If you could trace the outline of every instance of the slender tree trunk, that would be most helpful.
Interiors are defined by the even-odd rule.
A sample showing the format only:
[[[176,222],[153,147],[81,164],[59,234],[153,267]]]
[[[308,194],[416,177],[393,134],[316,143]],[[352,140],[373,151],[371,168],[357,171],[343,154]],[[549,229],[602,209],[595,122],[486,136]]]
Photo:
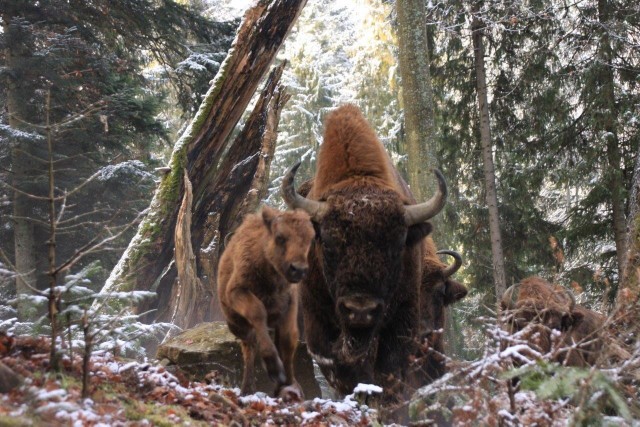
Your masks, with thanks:
[[[396,0],[398,27],[399,63],[402,84],[402,103],[404,114],[408,177],[409,184],[412,192],[418,201],[423,201],[433,192],[435,185],[431,171],[436,165],[436,159],[432,143],[435,139],[433,93],[429,65],[428,37],[426,23],[426,6],[424,0]]]
[[[486,199],[489,215],[494,281],[497,300],[499,300],[506,289],[505,273],[498,207],[495,172],[493,159],[489,112],[484,57],[483,32],[484,26],[478,17],[479,5],[474,3],[474,15],[472,24],[477,96],[480,116],[480,129],[485,183]]]
[[[58,324],[58,302],[57,279],[56,252],[56,211],[53,148],[52,130],[50,126],[51,98],[51,91],[49,90],[46,96],[45,112],[46,116],[46,131],[48,158],[48,182],[49,226],[48,253],[49,269],[48,273],[49,279],[48,306],[48,312],[51,331],[50,335],[51,339],[50,348],[50,368],[55,371],[59,371],[59,356],[57,350]]]
[[[606,140],[609,181],[609,186],[611,193],[611,198],[613,229],[618,264],[619,280],[623,277],[625,268],[626,248],[626,238],[625,191],[622,173],[617,126],[617,111],[615,93],[615,82],[612,66],[613,54],[608,32],[610,14],[607,0],[598,0],[598,15],[601,31],[601,37],[598,54],[600,62],[597,66],[599,70],[598,78],[601,89],[597,95],[600,103],[599,108],[602,112],[601,123],[595,123],[603,132]]]
[[[231,49],[190,125],[176,143],[169,165],[171,170],[163,179],[155,193],[146,217],[140,225],[137,233],[110,276],[102,291],[104,293],[135,288],[149,290],[156,286],[163,287],[163,283],[173,283],[173,280],[161,280],[173,256],[173,236],[179,204],[183,194],[182,177],[185,168],[193,185],[194,205],[194,231],[198,228],[196,214],[208,217],[203,208],[207,206],[206,198],[213,197],[210,191],[213,180],[219,175],[219,161],[228,144],[228,137],[243,113],[259,83],[268,70],[276,54],[307,0],[273,0],[260,2],[246,13]],[[194,243],[196,252],[200,246]]]

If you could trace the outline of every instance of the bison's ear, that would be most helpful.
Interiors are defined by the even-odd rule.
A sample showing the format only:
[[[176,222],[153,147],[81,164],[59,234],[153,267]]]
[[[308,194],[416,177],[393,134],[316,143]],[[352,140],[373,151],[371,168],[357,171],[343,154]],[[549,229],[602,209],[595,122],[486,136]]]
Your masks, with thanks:
[[[268,230],[271,230],[271,225],[276,216],[276,211],[271,208],[267,206],[264,206],[261,211],[261,213],[262,219],[264,223]]]
[[[444,305],[446,306],[454,303],[462,299],[466,296],[468,292],[465,286],[458,282],[454,280],[449,279],[445,281]]]
[[[406,246],[412,246],[422,241],[422,239],[432,232],[432,224],[428,222],[424,222],[422,223],[415,224],[409,227],[406,239]]]

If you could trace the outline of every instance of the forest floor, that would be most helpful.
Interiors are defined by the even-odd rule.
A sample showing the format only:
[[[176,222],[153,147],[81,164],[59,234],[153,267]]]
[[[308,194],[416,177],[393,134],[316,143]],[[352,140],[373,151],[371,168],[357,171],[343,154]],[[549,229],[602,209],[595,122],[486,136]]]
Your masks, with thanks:
[[[110,354],[94,355],[90,362],[90,397],[82,399],[82,361],[80,356],[62,356],[62,369],[57,373],[49,371],[49,341],[42,338],[17,338],[10,350],[0,346],[0,361],[22,377],[23,384],[7,393],[0,394],[0,426],[143,426],[276,425],[302,425],[317,426],[340,425],[361,426],[377,424],[376,412],[348,397],[340,402],[319,399],[298,403],[289,404],[261,393],[239,397],[239,389],[226,388],[213,383],[191,382],[178,370],[169,369],[153,363],[142,363],[116,358]]]
[[[174,367],[164,367],[154,362],[141,362],[115,357],[110,353],[94,354],[89,363],[89,398],[82,398],[82,357],[63,353],[60,372],[52,372],[49,368],[49,341],[45,338],[18,337],[8,346],[6,336],[0,342],[0,367],[5,366],[22,377],[22,385],[0,394],[0,427],[35,426],[251,426],[299,425],[312,426],[358,426],[381,425],[377,412],[352,395],[339,402],[317,398],[299,403],[287,403],[260,393],[240,397],[240,389],[223,386],[217,383],[213,374],[207,383],[189,381],[181,371]],[[545,363],[534,363],[528,366],[529,374],[519,369],[522,382],[518,390],[511,388],[505,367],[519,350],[519,358],[531,351],[528,347],[514,346],[494,353],[472,362],[453,362],[447,374],[420,390],[424,407],[420,410],[424,421],[414,425],[431,425],[425,419],[441,419],[449,426],[510,426],[535,425],[550,427],[572,425],[640,426],[635,381],[627,382],[624,368],[606,375],[598,369],[563,368]],[[5,387],[4,380],[0,374],[0,390]],[[635,379],[635,365],[628,361]]]

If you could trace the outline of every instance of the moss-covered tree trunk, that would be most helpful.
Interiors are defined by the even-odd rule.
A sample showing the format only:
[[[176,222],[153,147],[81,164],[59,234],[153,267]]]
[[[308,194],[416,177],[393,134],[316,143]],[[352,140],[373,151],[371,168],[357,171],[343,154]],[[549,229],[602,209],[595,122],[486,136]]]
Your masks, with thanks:
[[[629,201],[629,216],[627,228],[627,238],[626,245],[627,251],[624,264],[624,273],[621,279],[617,297],[617,305],[624,305],[636,300],[640,294],[640,189],[640,155],[638,155],[635,164]]]
[[[195,305],[178,316],[171,314],[175,312],[177,300],[171,297],[176,285],[176,274],[180,269],[179,264],[177,270],[173,264],[163,276],[157,289],[158,301],[148,301],[141,306],[142,311],[158,308],[158,313],[151,318],[167,322],[176,317],[182,317],[181,323],[188,327],[204,320],[223,320],[216,294],[217,285],[216,280],[218,259],[224,249],[226,237],[233,232],[246,213],[254,211],[267,191],[269,166],[274,154],[278,123],[281,110],[288,98],[280,82],[285,63],[273,70],[252,113],[246,122],[242,132],[238,135],[218,168],[218,172],[193,211],[190,237],[196,257],[197,276],[207,290],[200,293]],[[178,255],[178,246],[176,241],[176,259]],[[199,283],[193,283],[197,288]]]
[[[193,120],[176,143],[169,163],[170,171],[164,176],[155,193],[146,216],[140,225],[136,235],[112,272],[101,292],[106,293],[136,289],[148,290],[156,288],[160,291],[173,256],[173,235],[180,203],[183,195],[183,170],[186,170],[193,185],[194,211],[193,232],[203,225],[202,218],[209,218],[207,210],[214,183],[224,172],[219,169],[220,160],[228,145],[229,137],[244,111],[307,0],[263,0],[247,11],[230,50]],[[201,246],[193,233],[195,252]],[[231,181],[233,176],[225,175],[223,179]]]
[[[411,190],[417,200],[422,201],[426,200],[435,189],[435,184],[432,180],[433,174],[429,171],[436,166],[436,160],[434,144],[435,136],[433,93],[429,65],[428,37],[426,22],[426,3],[422,0],[397,0],[396,5],[398,25],[399,64],[402,83],[402,105],[404,113],[408,179]]]

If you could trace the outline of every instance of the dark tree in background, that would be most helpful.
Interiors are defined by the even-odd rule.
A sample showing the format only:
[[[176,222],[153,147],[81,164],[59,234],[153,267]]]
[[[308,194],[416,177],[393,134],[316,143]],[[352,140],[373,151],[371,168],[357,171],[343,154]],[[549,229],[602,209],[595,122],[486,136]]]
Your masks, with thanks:
[[[0,295],[29,294],[31,287],[41,289],[46,286],[47,234],[47,207],[44,202],[28,195],[46,195],[45,96],[50,90],[51,98],[50,122],[59,123],[75,118],[54,136],[54,172],[56,176],[56,196],[62,196],[91,176],[96,177],[78,192],[58,206],[71,219],[59,227],[56,244],[59,257],[64,259],[97,235],[109,235],[106,223],[117,225],[130,221],[147,205],[155,178],[146,170],[155,163],[148,153],[165,142],[166,127],[156,117],[163,98],[155,85],[143,76],[143,68],[152,64],[161,64],[176,92],[194,97],[204,90],[202,76],[212,77],[216,70],[215,55],[226,51],[236,23],[214,23],[174,1],[111,2],[107,1],[50,1],[30,2],[3,0],[0,4],[3,31],[0,35],[0,99],[3,105],[0,118],[0,157],[2,161],[0,195],[0,247],[19,274],[15,288],[7,280],[2,284]],[[98,281],[110,270],[128,240],[130,234],[102,253],[87,257],[83,264],[99,259],[104,267]],[[205,63],[190,74],[179,71],[179,62]],[[18,306],[18,314],[21,319],[28,317],[29,303]]]

